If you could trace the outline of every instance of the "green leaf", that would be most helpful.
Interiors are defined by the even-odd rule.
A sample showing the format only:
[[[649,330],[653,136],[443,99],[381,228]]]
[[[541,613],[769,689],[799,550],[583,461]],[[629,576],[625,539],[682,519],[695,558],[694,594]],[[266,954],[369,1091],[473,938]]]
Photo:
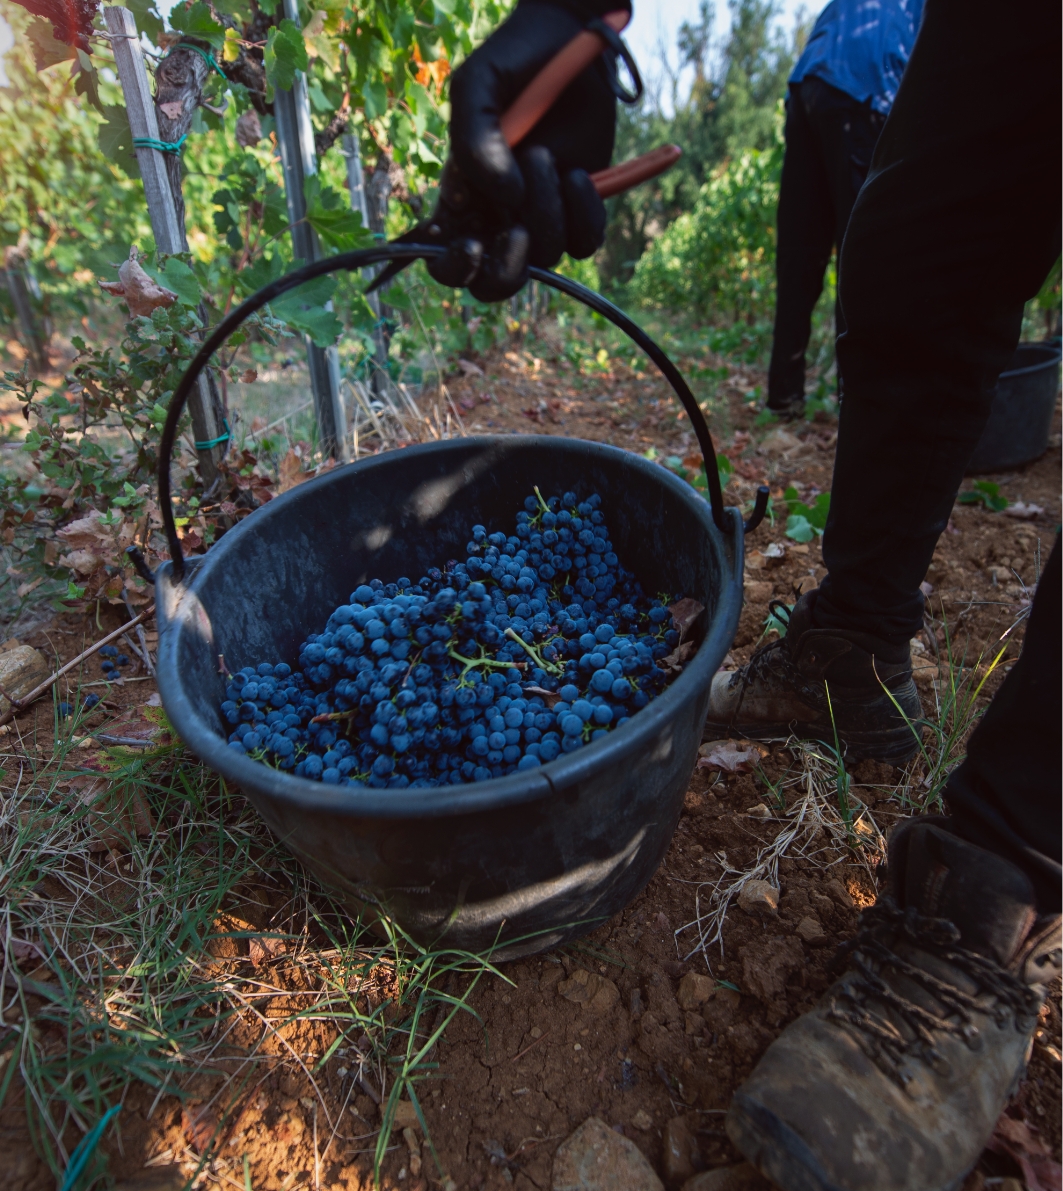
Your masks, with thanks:
[[[362,90],[364,103],[365,114],[368,119],[379,118],[387,113],[387,93],[384,82],[377,80],[363,84]]]
[[[294,22],[286,18],[277,27],[270,28],[264,58],[264,62],[267,79],[273,86],[283,90],[290,90],[294,84],[296,71],[307,71],[308,61],[305,43],[300,29]]]
[[[309,335],[315,344],[320,347],[332,346],[343,327],[333,312],[325,309],[325,303],[330,300],[335,289],[335,278],[325,276],[303,284],[270,304],[274,316],[286,323],[292,329]]]
[[[304,187],[307,209],[307,220],[325,242],[341,251],[346,251],[362,246],[368,246],[374,243],[372,233],[363,227],[360,213],[353,211],[346,197],[331,188],[322,185],[319,176],[307,177]]]
[[[807,518],[801,514],[793,514],[788,517],[785,532],[785,536],[800,543],[807,543],[815,537],[816,531]]]
[[[125,0],[124,5],[135,15],[137,30],[146,35],[155,44],[159,44],[159,35],[164,31],[165,25],[158,11],[154,0]]]
[[[225,29],[215,18],[209,5],[200,0],[194,3],[177,6],[170,12],[170,21],[173,28],[192,37],[208,42],[213,49],[220,51],[224,43]]]
[[[288,226],[289,220],[285,193],[281,187],[273,183],[268,183],[265,192],[263,210],[263,230],[269,236],[275,236],[283,232]]]
[[[167,259],[160,275],[160,282],[178,295],[178,299],[183,305],[194,308],[202,299],[202,292],[198,281],[189,265],[178,257],[172,256]]]
[[[140,176],[139,169],[132,143],[132,136],[125,107],[121,105],[105,105],[104,112],[106,119],[97,129],[97,141],[101,152],[105,157],[121,167],[131,177],[136,178]]]
[[[54,36],[52,22],[39,18],[33,18],[26,27],[25,35],[32,45],[35,67],[38,72],[58,63],[77,59],[77,53],[75,48],[57,40]]]

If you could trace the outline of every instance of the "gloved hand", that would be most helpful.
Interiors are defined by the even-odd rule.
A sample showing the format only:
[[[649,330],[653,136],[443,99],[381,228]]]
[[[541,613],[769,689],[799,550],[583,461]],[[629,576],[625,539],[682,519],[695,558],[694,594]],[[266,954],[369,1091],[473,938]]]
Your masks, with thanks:
[[[532,131],[511,152],[499,128],[500,117],[542,68],[585,27],[587,19],[630,6],[621,0],[520,0],[512,15],[456,71],[451,82],[451,155],[442,174],[439,204],[431,220],[433,241],[448,244],[447,254],[428,264],[429,272],[444,285],[467,288],[478,301],[497,301],[513,295],[526,283],[528,263],[549,269],[566,251],[578,260],[590,256],[604,241],[606,213],[588,174],[609,166],[615,139],[616,101],[612,79],[616,69],[608,51],[574,80]]]

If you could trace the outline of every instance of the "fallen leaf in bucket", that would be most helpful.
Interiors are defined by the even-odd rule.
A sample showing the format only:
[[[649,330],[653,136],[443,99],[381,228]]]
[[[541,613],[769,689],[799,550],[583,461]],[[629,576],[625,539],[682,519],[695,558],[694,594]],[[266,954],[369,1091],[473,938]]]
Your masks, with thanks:
[[[999,1120],[987,1147],[992,1152],[1013,1158],[1021,1168],[1027,1191],[1059,1191],[1063,1178],[1063,1167],[1053,1159],[1050,1152],[1034,1130],[1028,1125],[1005,1114]]]
[[[157,308],[171,306],[177,299],[176,293],[158,285],[141,267],[137,258],[137,248],[132,247],[129,258],[119,268],[119,282],[99,282],[101,288],[112,295],[125,298],[130,313],[133,317],[148,316]]]
[[[525,694],[536,696],[542,699],[544,703],[547,707],[552,709],[557,703],[561,701],[561,697],[558,692],[546,690],[537,686],[528,686],[524,688]]]
[[[680,633],[680,643],[685,641],[701,615],[704,611],[704,606],[697,601],[689,597],[680,600],[669,607],[675,629]]]
[[[1003,512],[1004,515],[1013,518],[1023,520],[1031,520],[1044,513],[1045,510],[1040,506],[1034,503],[1027,504],[1021,501],[1017,501],[1009,505]]]
[[[251,937],[248,942],[249,948],[249,956],[254,967],[258,967],[262,964],[286,952],[286,944],[284,939],[270,936]]]
[[[698,768],[716,769],[732,773],[748,772],[769,752],[765,747],[751,741],[718,740],[702,744],[699,749]]]
[[[679,645],[668,655],[658,661],[658,667],[669,673],[677,674],[681,672],[684,665],[693,657],[697,650],[697,644],[693,641],[685,641]]]

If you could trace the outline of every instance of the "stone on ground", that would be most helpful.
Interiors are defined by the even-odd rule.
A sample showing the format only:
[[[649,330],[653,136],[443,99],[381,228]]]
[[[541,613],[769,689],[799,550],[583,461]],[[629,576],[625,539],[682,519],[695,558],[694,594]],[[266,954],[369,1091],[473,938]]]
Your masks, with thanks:
[[[773,914],[778,910],[779,900],[779,891],[767,881],[757,880],[751,880],[744,885],[738,896],[738,904],[741,909],[752,914]]]
[[[637,1146],[625,1137],[611,1129],[598,1117],[590,1117],[556,1150],[553,1166],[552,1191],[616,1191],[622,1187],[625,1191],[664,1191],[663,1184]]]

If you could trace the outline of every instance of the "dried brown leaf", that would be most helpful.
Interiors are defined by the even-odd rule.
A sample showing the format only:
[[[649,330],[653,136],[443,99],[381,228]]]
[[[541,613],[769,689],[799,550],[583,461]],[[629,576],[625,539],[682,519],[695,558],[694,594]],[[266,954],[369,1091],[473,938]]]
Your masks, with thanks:
[[[1021,1168],[1028,1191],[1058,1191],[1063,1181],[1063,1167],[1053,1159],[1051,1153],[1033,1128],[1023,1121],[1017,1120],[1005,1114],[999,1120],[987,1148],[996,1153],[1012,1157]]]
[[[699,749],[698,768],[716,769],[732,773],[749,772],[769,751],[763,746],[753,741],[716,740],[701,745]]]

